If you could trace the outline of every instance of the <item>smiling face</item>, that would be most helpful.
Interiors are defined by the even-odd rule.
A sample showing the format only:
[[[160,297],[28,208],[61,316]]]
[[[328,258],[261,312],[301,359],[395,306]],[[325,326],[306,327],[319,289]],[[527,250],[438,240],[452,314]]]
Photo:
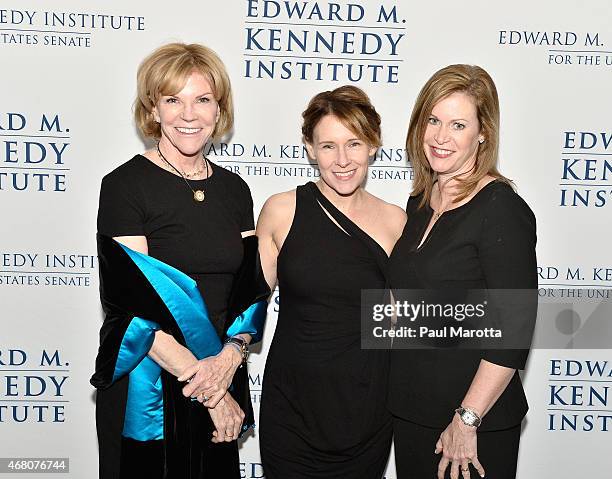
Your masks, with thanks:
[[[475,103],[470,96],[462,92],[456,92],[437,102],[429,117],[423,140],[423,147],[425,155],[433,171],[444,176],[452,176],[470,171],[475,164],[479,142],[484,139],[481,132]]]
[[[153,109],[153,115],[155,120],[160,123],[161,130],[160,147],[165,153],[175,156],[190,157],[201,154],[202,148],[213,132],[219,116],[219,107],[208,79],[202,74],[194,71],[188,78],[183,88],[177,94],[161,96]]]
[[[306,147],[310,156],[317,161],[322,179],[325,185],[341,196],[348,196],[354,193],[364,182],[367,174],[369,157],[375,154],[376,148],[369,145],[363,140],[359,138],[336,117],[332,115],[325,115],[317,124],[313,131],[312,143],[306,143]]]

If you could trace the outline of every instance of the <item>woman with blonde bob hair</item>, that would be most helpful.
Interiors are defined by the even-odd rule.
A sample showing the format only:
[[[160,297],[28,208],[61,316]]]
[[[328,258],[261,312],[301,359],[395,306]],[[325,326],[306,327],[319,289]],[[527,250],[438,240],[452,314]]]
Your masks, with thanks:
[[[265,474],[268,479],[312,479],[317,478],[382,479],[391,446],[391,417],[386,409],[388,351],[361,349],[360,313],[362,289],[384,289],[389,255],[406,221],[403,210],[372,195],[364,189],[369,163],[381,142],[380,117],[363,91],[353,86],[343,86],[334,90],[321,92],[312,98],[303,114],[302,135],[309,157],[317,163],[321,179],[269,198],[263,208],[257,225],[263,269],[270,288],[279,285],[280,308],[277,326],[267,359],[263,382],[260,415],[260,450]]]
[[[529,298],[537,286],[535,218],[530,208],[513,189],[510,181],[497,171],[499,136],[499,104],[495,84],[487,72],[478,66],[451,65],[435,73],[422,88],[413,110],[407,136],[406,147],[414,169],[413,189],[407,205],[408,221],[391,257],[389,277],[398,300],[402,290],[434,290],[440,292],[459,291],[528,290]],[[459,350],[440,340],[441,347],[426,350],[394,345],[391,360],[389,407],[394,417],[394,441],[398,478],[469,478],[471,473],[502,479],[515,478],[521,423],[528,409],[518,370],[525,368],[536,309],[519,304],[500,311],[499,325],[524,332],[524,341],[514,348],[478,349],[466,342]]]
[[[137,73],[137,98],[134,105],[135,122],[143,136],[159,140],[162,134],[160,122],[155,117],[156,104],[161,96],[179,91],[193,72],[197,72],[206,77],[209,82],[215,100],[218,106],[219,116],[210,137],[216,139],[221,138],[233,128],[233,104],[230,80],[224,65],[218,56],[211,49],[199,44],[189,44],[173,43],[160,48],[143,61]]]
[[[157,141],[155,147],[117,167],[102,179],[98,215],[98,254],[100,261],[100,294],[105,315],[92,383],[97,389],[96,410],[101,479],[142,477],[171,479],[240,478],[237,438],[254,423],[245,364],[249,343],[261,339],[268,289],[258,266],[251,193],[246,183],[237,175],[215,164],[204,156],[205,144],[230,132],[234,120],[230,81],[223,63],[213,51],[199,44],[172,43],[158,48],[141,63],[137,75],[137,98],[135,102],[135,122],[143,136]]]

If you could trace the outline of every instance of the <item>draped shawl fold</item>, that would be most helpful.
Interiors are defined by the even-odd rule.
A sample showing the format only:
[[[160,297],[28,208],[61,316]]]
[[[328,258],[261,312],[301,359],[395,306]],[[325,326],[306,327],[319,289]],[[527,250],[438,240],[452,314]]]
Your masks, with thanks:
[[[167,437],[178,443],[189,440],[185,436],[189,425],[181,424],[180,418],[190,417],[186,409],[192,406],[188,400],[169,396],[167,389],[173,389],[174,395],[180,394],[181,385],[176,381],[163,380],[162,369],[146,355],[153,344],[155,332],[161,330],[171,335],[199,359],[217,354],[222,349],[222,342],[209,318],[207,308],[194,280],[182,272],[156,259],[132,250],[109,237],[97,234],[100,278],[100,295],[105,317],[100,333],[100,345],[91,384],[100,390],[105,390],[128,377],[125,404],[116,404],[118,413],[123,415],[123,437],[139,441],[163,440]],[[236,275],[230,299],[224,333],[229,336],[241,333],[249,333],[255,342],[261,339],[267,306],[267,298],[270,292],[262,273],[257,253],[257,237],[251,236],[243,239],[244,253],[243,261]],[[235,375],[230,392],[245,413],[243,432],[254,424],[254,420],[246,368],[240,368]]]

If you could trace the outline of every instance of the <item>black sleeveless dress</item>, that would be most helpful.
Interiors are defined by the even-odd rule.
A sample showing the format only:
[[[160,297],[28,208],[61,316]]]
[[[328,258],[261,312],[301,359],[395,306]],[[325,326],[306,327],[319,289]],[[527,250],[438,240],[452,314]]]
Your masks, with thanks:
[[[278,257],[278,274],[280,293],[280,308],[277,326],[266,363],[260,413],[260,449],[266,479],[337,478],[381,479],[387,462],[391,441],[391,422],[386,406],[388,363],[388,350],[361,350],[360,329],[361,289],[385,289],[388,258],[383,248],[332,205],[313,182],[296,190],[296,208],[293,223]],[[326,211],[341,225],[342,230],[327,216]]]

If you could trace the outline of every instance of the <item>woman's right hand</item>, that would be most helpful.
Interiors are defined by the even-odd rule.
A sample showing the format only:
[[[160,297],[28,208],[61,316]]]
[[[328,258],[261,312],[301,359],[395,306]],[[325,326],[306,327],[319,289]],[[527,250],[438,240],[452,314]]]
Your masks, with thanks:
[[[230,394],[226,394],[217,404],[214,408],[208,408],[208,410],[216,430],[213,433],[212,443],[230,442],[237,439],[241,429],[245,414]]]
[[[183,391],[184,396],[196,399],[209,408],[214,408],[226,393],[231,384],[234,375],[237,369],[242,363],[242,355],[232,346],[227,345],[216,355],[205,358],[184,369],[178,379],[181,382],[188,381],[188,384],[184,386]]]

